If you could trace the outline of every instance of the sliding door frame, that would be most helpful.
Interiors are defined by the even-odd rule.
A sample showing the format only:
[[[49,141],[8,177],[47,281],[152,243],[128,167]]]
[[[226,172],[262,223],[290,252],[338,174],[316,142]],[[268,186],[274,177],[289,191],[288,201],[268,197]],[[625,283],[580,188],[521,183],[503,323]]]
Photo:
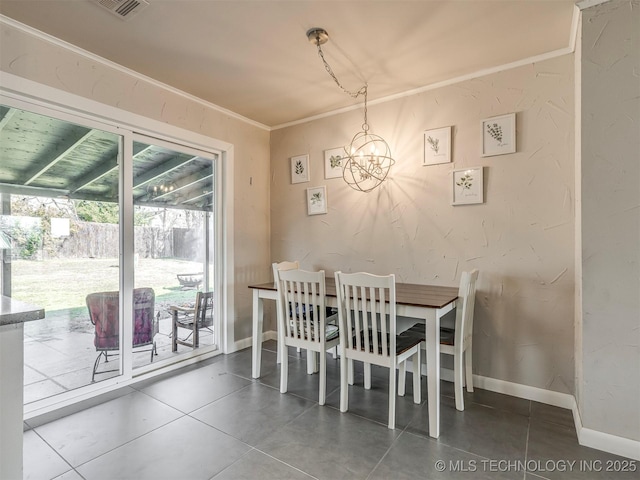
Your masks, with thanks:
[[[181,356],[174,361],[166,360],[149,367],[133,370],[131,349],[125,349],[122,353],[122,375],[54,396],[25,406],[25,419],[71,407],[75,404],[140,380],[152,377],[220,353],[228,353],[234,349],[234,257],[233,214],[234,210],[233,183],[234,145],[138,115],[7,73],[2,71],[2,82],[0,86],[0,102],[7,105],[79,124],[110,131],[121,135],[122,143],[120,174],[120,267],[121,310],[124,321],[120,322],[122,345],[132,345],[132,296],[134,281],[134,244],[132,159],[134,134],[139,134],[208,153],[215,159],[216,221],[214,232],[216,236],[215,265],[213,282],[218,293],[220,326],[219,348],[214,351],[194,352]]]

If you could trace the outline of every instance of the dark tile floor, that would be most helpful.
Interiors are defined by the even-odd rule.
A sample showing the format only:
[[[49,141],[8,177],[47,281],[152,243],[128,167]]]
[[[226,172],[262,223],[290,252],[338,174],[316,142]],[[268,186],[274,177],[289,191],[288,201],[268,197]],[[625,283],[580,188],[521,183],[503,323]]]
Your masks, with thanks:
[[[109,398],[59,419],[37,419],[27,422],[24,440],[24,478],[37,480],[62,479],[172,479],[180,480],[203,479],[426,479],[450,478],[469,479],[573,479],[639,478],[637,473],[606,473],[607,462],[624,459],[578,445],[570,411],[482,390],[466,395],[466,411],[456,412],[451,383],[442,382],[441,435],[437,441],[428,437],[426,383],[423,378],[423,404],[412,404],[411,380],[407,380],[407,396],[398,399],[396,430],[387,429],[387,371],[373,368],[372,390],[362,389],[362,370],[356,370],[356,385],[350,388],[350,411],[342,415],[339,410],[339,361],[328,357],[327,404],[319,407],[317,375],[307,375],[305,356],[290,352],[289,393],[279,394],[279,370],[275,362],[275,342],[266,342],[263,349],[263,378],[251,380],[251,349],[215,358],[109,394]]]

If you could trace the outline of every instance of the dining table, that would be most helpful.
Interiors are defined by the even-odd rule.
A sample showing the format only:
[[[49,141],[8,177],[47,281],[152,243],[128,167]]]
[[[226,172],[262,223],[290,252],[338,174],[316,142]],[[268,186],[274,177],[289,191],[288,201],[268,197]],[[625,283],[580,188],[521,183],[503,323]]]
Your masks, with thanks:
[[[440,434],[440,325],[442,317],[455,308],[458,298],[458,288],[448,286],[406,283],[396,283],[396,316],[409,317],[425,322],[426,327],[425,332],[428,394],[429,435],[434,438],[438,438]],[[277,295],[277,288],[274,282],[270,282],[248,286],[253,290],[252,361],[252,378],[259,378],[261,373],[261,356],[263,333],[264,299],[276,301]],[[337,307],[337,300],[335,279],[331,277],[326,277],[326,305],[330,307]]]

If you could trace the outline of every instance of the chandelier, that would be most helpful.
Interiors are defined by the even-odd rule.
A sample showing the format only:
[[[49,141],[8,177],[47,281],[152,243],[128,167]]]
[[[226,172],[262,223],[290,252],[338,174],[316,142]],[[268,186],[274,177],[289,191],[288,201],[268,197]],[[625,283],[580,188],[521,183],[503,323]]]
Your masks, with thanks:
[[[367,101],[368,87],[366,83],[358,90],[354,92],[348,90],[341,84],[325,59],[321,46],[328,41],[328,33],[323,28],[313,28],[307,31],[308,40],[317,46],[318,54],[322,61],[326,70],[341,90],[354,98],[364,96],[364,120],[361,131],[355,134],[349,145],[344,147],[346,156],[343,168],[343,178],[350,187],[363,192],[368,192],[379,186],[386,178],[391,167],[395,162],[391,155],[390,148],[383,138],[369,132],[369,128],[367,116]]]
[[[157,183],[149,184],[147,187],[147,191],[150,198],[153,199],[166,196],[167,195],[174,191],[176,187],[173,182],[164,183],[166,182],[159,182]]]

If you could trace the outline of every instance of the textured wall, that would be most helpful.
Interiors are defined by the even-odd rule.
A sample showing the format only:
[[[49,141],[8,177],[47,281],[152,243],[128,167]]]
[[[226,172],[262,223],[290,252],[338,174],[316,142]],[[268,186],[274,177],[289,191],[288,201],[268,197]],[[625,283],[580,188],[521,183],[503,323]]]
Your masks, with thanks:
[[[640,267],[640,80],[640,1],[615,0],[583,11],[582,28],[582,218],[583,317],[582,330],[583,378],[580,408],[583,425],[587,428],[640,441]]]
[[[269,276],[258,278],[263,269],[255,269],[255,265],[268,265],[270,260],[269,241],[269,132],[238,120],[205,105],[136,77],[24,32],[4,23],[0,23],[0,70],[114,107],[220,140],[234,144],[235,242],[235,300],[236,313],[235,340],[251,336],[251,297],[247,285],[256,279],[267,280]]]
[[[369,107],[369,121],[372,131],[387,139],[397,162],[386,185],[366,195],[348,188],[341,179],[324,180],[323,150],[347,144],[363,122],[361,110],[271,132],[271,249],[273,261],[300,259],[303,268],[324,268],[331,276],[335,270],[396,274],[399,281],[457,285],[462,271],[476,267],[480,269],[474,333],[474,370],[476,374],[566,393],[573,393],[574,239],[574,86],[573,55],[568,55]],[[517,112],[517,154],[481,158],[481,119],[511,112]],[[485,203],[480,205],[451,206],[451,169],[484,165]],[[422,166],[424,130],[453,125],[453,164]],[[329,209],[328,215],[306,216],[305,188],[326,184]],[[291,185],[289,157],[309,153],[311,182]]]

